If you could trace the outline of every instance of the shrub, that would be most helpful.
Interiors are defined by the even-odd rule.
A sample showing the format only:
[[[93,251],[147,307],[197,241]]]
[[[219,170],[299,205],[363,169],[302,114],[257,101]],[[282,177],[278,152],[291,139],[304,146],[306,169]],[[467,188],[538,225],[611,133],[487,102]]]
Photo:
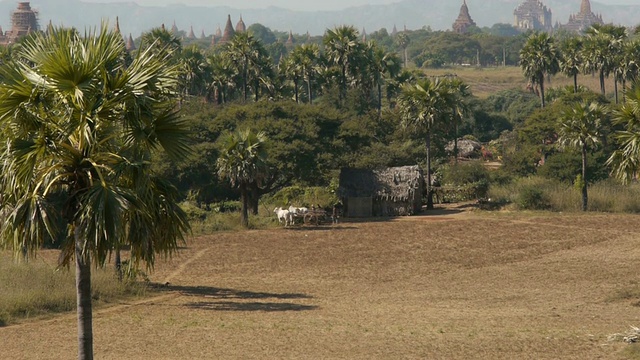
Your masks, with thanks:
[[[445,196],[448,201],[465,201],[482,198],[486,197],[489,187],[490,180],[489,171],[479,160],[466,163],[460,163],[452,165],[443,165],[439,171],[442,177],[442,183],[447,190]]]
[[[517,203],[518,207],[523,210],[545,210],[551,208],[550,203],[547,197],[544,192],[540,188],[533,186],[526,186],[519,190],[521,191],[518,194]]]

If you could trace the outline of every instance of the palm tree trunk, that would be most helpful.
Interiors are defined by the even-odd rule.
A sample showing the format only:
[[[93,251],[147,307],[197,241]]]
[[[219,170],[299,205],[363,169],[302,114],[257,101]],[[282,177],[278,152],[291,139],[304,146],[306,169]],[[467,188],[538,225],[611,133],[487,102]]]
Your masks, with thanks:
[[[578,89],[577,74],[574,74],[573,78],[574,82],[574,93],[578,93]]]
[[[92,313],[91,284],[91,267],[89,255],[83,253],[84,244],[82,226],[78,223],[76,223],[74,231],[76,273],[77,312],[78,340],[78,360],[93,360],[93,355]]]
[[[381,115],[382,101],[382,90],[381,83],[379,80],[377,85],[378,95],[378,113],[379,117]]]
[[[540,93],[542,108],[544,108],[546,104],[545,105],[545,100],[544,81],[544,75],[542,75],[539,80],[540,86]]]
[[[405,69],[408,67],[407,50],[406,46],[405,48],[403,48],[404,61],[404,65]]]
[[[587,185],[586,171],[587,165],[587,148],[586,144],[583,144],[582,147],[582,209],[583,211],[587,211],[588,202]]]
[[[618,80],[616,76],[614,79],[614,86],[615,100],[615,104],[619,104],[618,87]]]
[[[426,187],[427,191],[427,210],[431,210],[434,208],[433,201],[433,192],[431,183],[432,179],[431,166],[431,137],[431,131],[429,130],[427,131],[426,140],[427,174],[427,183]]]
[[[622,81],[622,85],[623,103],[626,103],[626,79],[623,78]]]
[[[309,104],[312,104],[312,94],[311,79],[308,79],[307,81],[308,99]]]
[[[248,66],[246,58],[245,61],[243,69],[243,93],[244,101],[246,104],[248,96],[248,95],[247,72],[247,68]]]
[[[119,244],[116,244],[115,255],[115,266],[116,274],[118,278],[119,282],[123,280],[123,275],[121,259],[121,252]]]
[[[248,228],[249,224],[248,219],[248,197],[247,184],[245,183],[241,183],[240,185],[241,201],[241,224],[244,228]]]
[[[295,100],[296,104],[299,104],[299,93],[298,84],[298,80],[296,77],[294,80],[295,96]]]
[[[455,127],[454,146],[454,161],[456,165],[458,162],[458,129],[459,131],[458,127],[459,127],[456,120],[454,127]]]
[[[251,213],[254,215],[258,215],[259,207],[260,190],[257,183],[253,182],[250,186],[250,204],[249,202]]]
[[[260,85],[259,79],[256,79],[255,82],[255,102],[258,102],[259,98],[259,90],[260,88],[259,83]]]
[[[601,90],[601,92],[603,96],[606,95],[605,85],[605,81],[604,72],[602,71],[600,71],[599,75]]]

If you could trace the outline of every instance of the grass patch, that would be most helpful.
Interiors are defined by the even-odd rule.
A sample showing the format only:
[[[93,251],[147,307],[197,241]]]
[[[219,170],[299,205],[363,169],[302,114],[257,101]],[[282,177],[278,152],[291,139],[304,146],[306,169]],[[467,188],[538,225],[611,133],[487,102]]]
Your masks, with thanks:
[[[572,212],[581,211],[581,192],[570,184],[535,176],[517,179],[510,183],[502,185],[495,185],[490,188],[488,196],[493,202],[507,204],[508,209],[532,210],[547,209],[553,211]],[[623,185],[614,181],[607,180],[589,186],[588,193],[588,210],[598,212],[627,213],[640,213],[640,184]]]
[[[0,326],[5,326],[16,322],[22,319],[75,310],[76,306],[75,275],[73,269],[57,269],[41,259],[33,259],[28,262],[16,263],[11,255],[7,252],[0,252]],[[131,281],[119,282],[112,267],[103,269],[93,270],[92,277],[92,296],[96,305],[108,303],[131,296],[141,296],[146,293],[146,285]]]

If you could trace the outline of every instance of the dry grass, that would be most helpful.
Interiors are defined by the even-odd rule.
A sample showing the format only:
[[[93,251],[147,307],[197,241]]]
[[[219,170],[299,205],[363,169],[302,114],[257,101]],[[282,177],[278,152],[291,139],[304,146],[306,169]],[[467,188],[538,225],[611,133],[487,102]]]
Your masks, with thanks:
[[[432,69],[426,70],[427,75],[434,76],[449,74],[455,74],[468,84],[471,88],[473,94],[481,98],[485,98],[499,91],[517,88],[522,89],[526,89],[527,81],[519,67],[508,67],[482,68],[469,67],[465,67],[442,69]],[[578,81],[579,85],[585,86],[595,92],[600,93],[599,78],[588,75],[583,75],[578,77]],[[551,83],[545,83],[545,88],[573,85],[573,79],[560,74],[551,78]],[[611,78],[606,80],[606,89],[607,93],[613,93],[614,87],[613,79]]]
[[[626,343],[606,341],[609,335],[626,331],[630,325],[640,325],[638,280],[640,249],[637,242],[640,224],[633,215],[457,212],[453,210],[388,221],[342,223],[336,226],[221,233],[192,240],[176,260],[159,264],[151,279],[159,283],[170,282],[161,296],[96,311],[94,325],[96,358],[105,359],[513,359],[631,359],[637,351]],[[0,329],[0,348],[5,359],[72,359],[76,354],[75,317],[71,314],[44,321],[34,321]]]

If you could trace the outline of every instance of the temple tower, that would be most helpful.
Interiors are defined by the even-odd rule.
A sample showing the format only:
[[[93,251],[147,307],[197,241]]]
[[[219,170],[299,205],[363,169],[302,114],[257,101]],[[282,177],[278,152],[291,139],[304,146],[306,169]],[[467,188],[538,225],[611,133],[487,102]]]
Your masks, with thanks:
[[[469,10],[465,0],[463,0],[463,3],[460,9],[460,12],[458,17],[453,24],[453,30],[457,33],[465,33],[469,27],[477,25],[472,19],[469,13]]]

